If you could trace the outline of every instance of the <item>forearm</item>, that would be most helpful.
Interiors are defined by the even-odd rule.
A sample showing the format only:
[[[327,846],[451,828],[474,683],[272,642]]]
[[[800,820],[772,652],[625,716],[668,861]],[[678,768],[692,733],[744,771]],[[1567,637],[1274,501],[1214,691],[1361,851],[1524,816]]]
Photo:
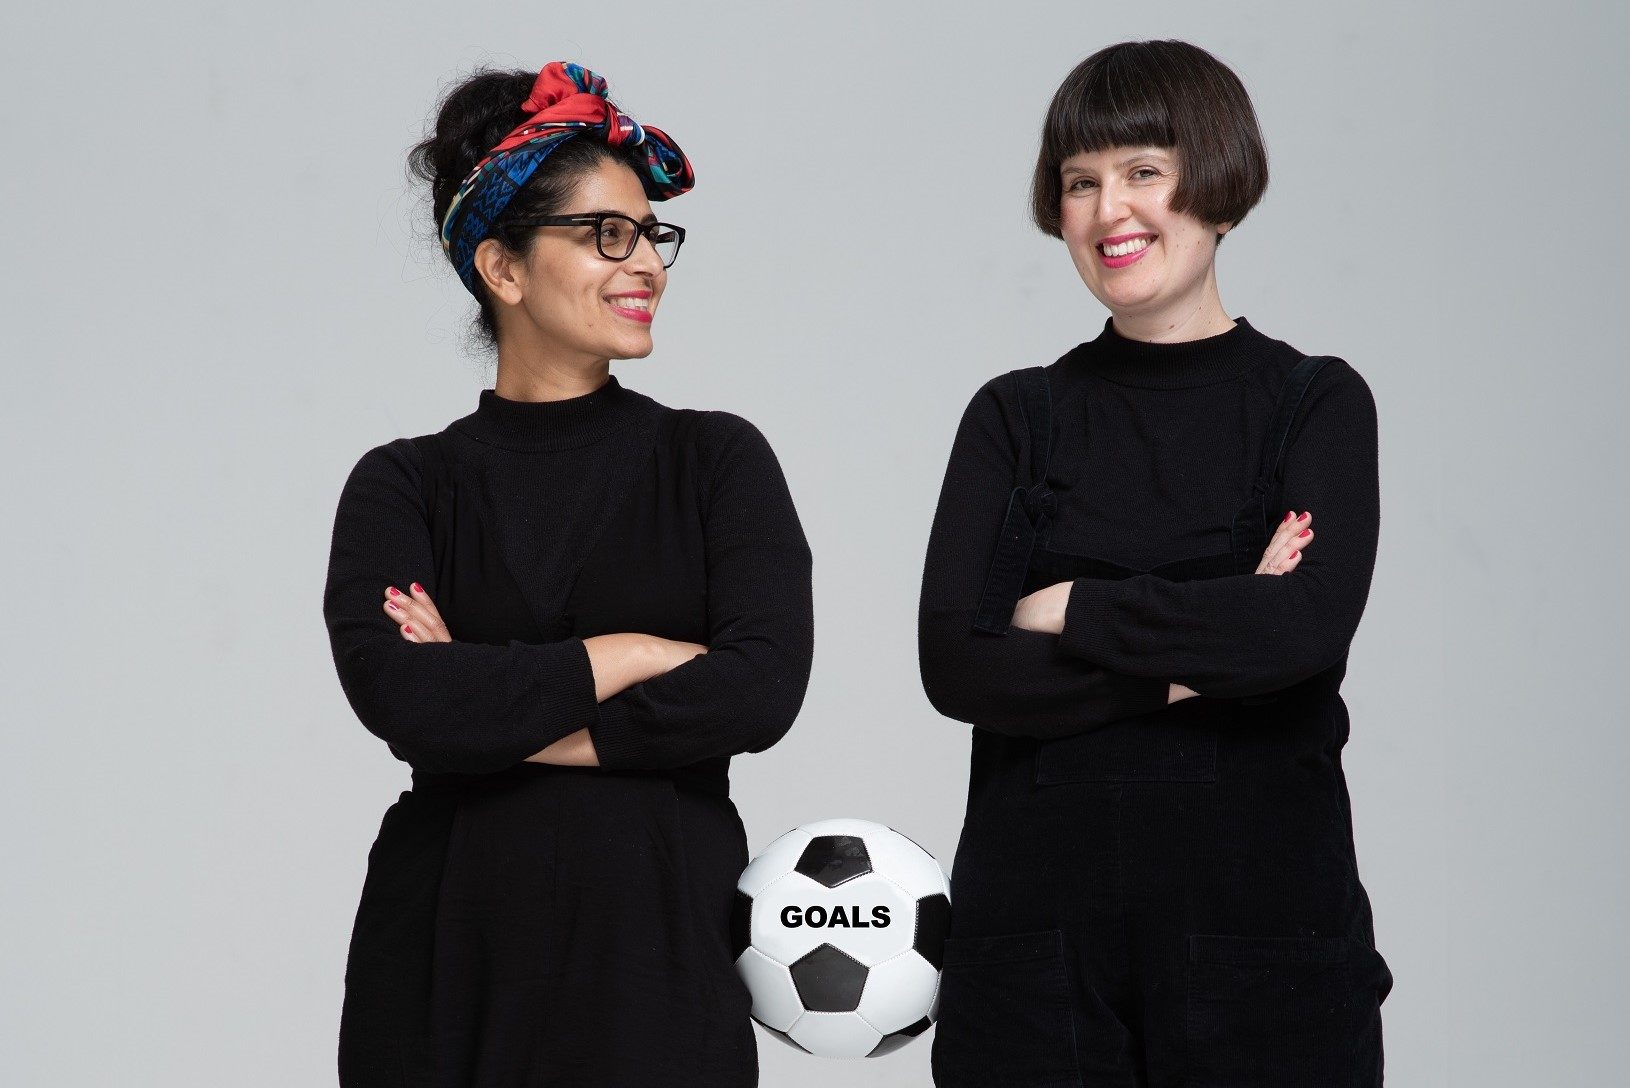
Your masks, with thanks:
[[[590,723],[596,714],[595,685],[586,654],[577,639],[541,645],[513,641],[503,646],[456,642],[410,643],[393,633],[353,639],[348,625],[336,623],[335,660],[342,687],[360,722],[415,768],[431,772],[488,773],[501,770]]]
[[[969,610],[927,610],[919,614],[919,666],[924,690],[932,706],[946,717],[1007,735],[1052,738],[1075,734],[1102,724],[1159,710],[1173,700],[1173,686],[1163,679],[1139,677],[1083,662],[1060,652],[1057,636],[1011,626],[1001,637],[973,631]]]
[[[1169,679],[1215,697],[1247,697],[1290,687],[1334,665],[1345,653],[1363,610],[1368,581],[1342,581],[1309,566],[1284,576],[1251,574],[1173,583],[1148,574],[1122,580],[1076,579],[1059,644],[1066,653],[1092,664],[1134,676]]]
[[[705,653],[601,703],[592,732],[602,765],[622,769],[667,769],[717,757],[764,751],[788,732],[801,706],[811,668],[814,638],[808,553],[786,558],[791,583],[778,593],[761,592],[761,598],[774,599],[784,612],[729,626],[743,635],[716,643]]]

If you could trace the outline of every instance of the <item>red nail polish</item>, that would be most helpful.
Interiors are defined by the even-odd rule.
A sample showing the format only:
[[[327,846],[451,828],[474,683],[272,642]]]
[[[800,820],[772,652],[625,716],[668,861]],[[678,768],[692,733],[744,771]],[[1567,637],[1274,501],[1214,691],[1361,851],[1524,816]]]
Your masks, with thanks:
[[[1305,521],[1310,517],[1310,512],[1304,511],[1297,520]]]
[[[391,586],[386,589],[389,596],[394,596],[400,595],[398,590],[393,586]]]
[[[410,624],[404,626],[404,630],[408,633],[412,633],[413,630]]]
[[[1295,511],[1287,511],[1283,519],[1282,520],[1282,524],[1291,520]]]
[[[1311,530],[1305,529],[1296,535],[1299,537],[1305,537],[1310,535]]]
[[[422,593],[425,592],[421,586],[416,582],[412,582],[412,588],[414,591]]]

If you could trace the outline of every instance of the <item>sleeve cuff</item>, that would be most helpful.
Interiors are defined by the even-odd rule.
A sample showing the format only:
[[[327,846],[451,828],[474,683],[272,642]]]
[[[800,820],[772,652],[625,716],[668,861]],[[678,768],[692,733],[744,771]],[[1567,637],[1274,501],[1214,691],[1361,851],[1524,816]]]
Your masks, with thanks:
[[[631,769],[639,767],[642,754],[639,735],[635,727],[630,709],[621,693],[598,704],[596,716],[588,725],[590,736],[595,748],[599,766],[605,769]]]
[[[531,648],[537,659],[539,671],[538,693],[548,696],[538,700],[542,705],[543,740],[525,754],[531,754],[566,736],[589,726],[595,719],[598,705],[592,662],[581,638],[573,637],[556,644],[520,644]]]
[[[1111,644],[1110,599],[1119,583],[1108,579],[1077,578],[1073,582],[1059,639],[1060,648],[1069,655],[1101,665]]]

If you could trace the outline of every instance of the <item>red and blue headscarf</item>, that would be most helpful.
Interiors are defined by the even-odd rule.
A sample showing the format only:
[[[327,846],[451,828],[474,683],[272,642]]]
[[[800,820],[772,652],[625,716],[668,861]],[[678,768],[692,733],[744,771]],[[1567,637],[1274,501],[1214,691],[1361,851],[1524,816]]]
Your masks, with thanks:
[[[478,162],[461,184],[442,222],[441,244],[468,290],[475,292],[474,252],[504,208],[554,149],[571,137],[590,133],[614,147],[643,147],[643,162],[636,168],[647,196],[652,201],[665,200],[688,191],[695,184],[691,165],[679,146],[658,127],[637,123],[609,100],[604,78],[575,63],[555,61],[543,66],[522,108],[530,114]]]

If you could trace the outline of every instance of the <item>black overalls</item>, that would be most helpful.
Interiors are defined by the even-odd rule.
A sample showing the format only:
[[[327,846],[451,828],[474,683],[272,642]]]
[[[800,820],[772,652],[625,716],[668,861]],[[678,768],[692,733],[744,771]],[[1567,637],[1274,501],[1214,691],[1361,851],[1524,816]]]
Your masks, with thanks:
[[[728,758],[674,770],[626,771],[521,763],[494,774],[413,773],[413,785],[386,813],[373,847],[351,941],[340,1035],[340,1079],[343,1086],[603,1088],[643,1085],[749,1088],[757,1083],[756,1045],[749,1018],[750,996],[734,969],[728,928],[736,881],[749,859],[744,829],[728,793]],[[706,644],[706,561],[700,550],[677,545],[650,554],[667,526],[688,518],[683,488],[645,472],[587,554],[561,616],[534,616],[506,565],[481,493],[431,435],[418,438],[435,561],[436,604],[454,638],[499,645],[639,629]],[[695,423],[682,413],[663,413],[658,441],[673,441],[672,428]]]
[[[1348,794],[1339,758],[1350,726],[1338,689],[1346,658],[1323,674],[1272,694],[1240,699],[1197,697],[1059,739],[1042,741],[974,728],[974,774],[952,874],[953,911],[931,1060],[938,1088],[1368,1088],[1382,1084],[1380,1005],[1392,987],[1392,973],[1374,946],[1372,912],[1357,871]],[[1035,485],[1015,489],[975,626],[997,635],[1006,630],[1017,597],[1075,577],[1122,578],[1149,572],[1176,581],[1254,572],[1271,535],[1281,456],[1303,393],[1329,357],[1313,356],[1297,364],[1279,398],[1257,481],[1234,521],[1231,551],[1143,571],[1047,547],[1052,498],[1046,483],[1050,399],[1044,367],[1019,372]]]

